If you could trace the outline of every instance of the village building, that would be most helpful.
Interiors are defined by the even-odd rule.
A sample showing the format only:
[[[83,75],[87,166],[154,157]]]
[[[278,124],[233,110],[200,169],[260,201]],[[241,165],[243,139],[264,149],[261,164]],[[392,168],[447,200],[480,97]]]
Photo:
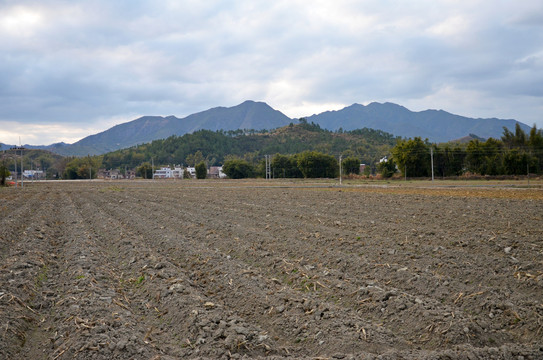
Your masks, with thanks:
[[[96,175],[98,179],[113,180],[121,179],[122,175],[118,169],[112,169],[108,170],[104,169],[99,169],[97,175]]]
[[[134,170],[126,170],[125,173],[125,179],[129,179],[132,180],[136,178],[136,171]]]
[[[173,170],[169,167],[162,167],[158,170],[154,171],[153,178],[158,179],[182,179],[183,177],[184,168],[180,165],[176,165]]]
[[[190,174],[191,178],[196,178],[196,172],[195,167],[188,167],[186,168],[188,173]]]
[[[173,170],[168,167],[163,167],[158,170],[155,170],[153,177],[154,179],[158,179],[173,178]]]
[[[111,170],[103,169],[99,169],[97,173],[97,178],[99,179],[110,180],[131,179],[135,179],[136,178],[136,174],[135,170],[126,170],[124,176],[119,169],[109,169]]]
[[[24,170],[23,173],[23,177],[27,179],[38,180],[36,179],[41,179],[45,177],[45,173],[41,170]]]
[[[227,176],[223,171],[223,170],[222,166],[212,166],[209,168],[208,177],[211,178],[218,178],[222,179],[227,177]]]

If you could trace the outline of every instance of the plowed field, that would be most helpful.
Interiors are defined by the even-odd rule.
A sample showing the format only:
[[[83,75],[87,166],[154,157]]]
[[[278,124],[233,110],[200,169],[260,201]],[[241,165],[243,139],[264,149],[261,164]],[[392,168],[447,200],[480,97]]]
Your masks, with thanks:
[[[307,183],[218,181],[134,182],[62,182],[25,184],[25,189],[0,188],[0,359],[122,359],[233,358],[477,359],[543,359],[543,200],[540,189],[453,189],[332,187]]]

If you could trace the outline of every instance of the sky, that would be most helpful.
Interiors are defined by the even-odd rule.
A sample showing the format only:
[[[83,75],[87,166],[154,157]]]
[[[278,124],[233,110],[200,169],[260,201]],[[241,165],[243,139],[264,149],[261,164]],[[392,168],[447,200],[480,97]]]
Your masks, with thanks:
[[[293,119],[330,110],[338,110],[353,103],[394,102],[414,111],[438,109],[469,117],[514,119],[543,129],[543,0],[409,0],[313,0],[234,0],[146,1],[130,0],[56,1],[0,0],[0,142],[11,144],[47,144],[63,141],[69,143],[144,115],[185,116],[217,106],[235,106],[246,100],[263,101]]]

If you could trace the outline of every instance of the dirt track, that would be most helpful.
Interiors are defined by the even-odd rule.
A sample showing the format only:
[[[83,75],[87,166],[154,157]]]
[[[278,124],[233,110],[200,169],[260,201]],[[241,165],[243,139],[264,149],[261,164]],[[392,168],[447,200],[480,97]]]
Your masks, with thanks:
[[[498,194],[517,191],[519,196],[480,196],[481,189],[453,194],[445,192],[316,187],[260,182],[253,184],[231,181],[182,181],[174,182],[97,182],[28,184],[23,191],[0,188],[0,359],[86,359],[265,358],[363,358],[404,359],[543,359],[543,203],[539,190],[492,189]]]

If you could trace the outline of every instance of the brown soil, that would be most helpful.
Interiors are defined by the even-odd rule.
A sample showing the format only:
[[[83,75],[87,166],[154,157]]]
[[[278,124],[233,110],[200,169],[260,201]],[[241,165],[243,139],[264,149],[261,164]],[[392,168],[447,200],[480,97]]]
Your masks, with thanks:
[[[543,359],[543,206],[541,190],[511,189],[481,189],[348,187],[338,188],[303,183],[212,181],[146,182],[64,182],[27,184],[25,189],[0,189],[0,359],[152,359],[205,358],[508,359]]]

